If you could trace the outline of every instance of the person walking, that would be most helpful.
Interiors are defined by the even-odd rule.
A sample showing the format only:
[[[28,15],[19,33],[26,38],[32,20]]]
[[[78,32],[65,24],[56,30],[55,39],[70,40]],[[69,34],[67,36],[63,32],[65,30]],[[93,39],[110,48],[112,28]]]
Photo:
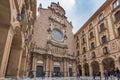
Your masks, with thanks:
[[[106,80],[108,80],[108,75],[109,77],[108,72],[106,69],[104,73],[105,79]]]
[[[120,80],[120,71],[117,67],[115,71],[117,78],[117,80]]]
[[[93,73],[93,79],[95,80],[96,74],[94,70]]]
[[[98,75],[100,79],[101,80],[101,72],[99,70]]]

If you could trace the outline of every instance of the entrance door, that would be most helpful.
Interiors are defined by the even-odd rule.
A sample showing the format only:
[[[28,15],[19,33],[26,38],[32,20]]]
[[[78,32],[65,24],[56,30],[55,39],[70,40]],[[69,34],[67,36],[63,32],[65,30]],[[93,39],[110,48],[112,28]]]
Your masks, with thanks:
[[[69,76],[72,77],[72,68],[69,68]]]
[[[58,77],[60,73],[60,67],[54,67],[54,71],[55,75],[53,75]]]
[[[37,66],[36,77],[42,77],[43,70],[43,66]]]

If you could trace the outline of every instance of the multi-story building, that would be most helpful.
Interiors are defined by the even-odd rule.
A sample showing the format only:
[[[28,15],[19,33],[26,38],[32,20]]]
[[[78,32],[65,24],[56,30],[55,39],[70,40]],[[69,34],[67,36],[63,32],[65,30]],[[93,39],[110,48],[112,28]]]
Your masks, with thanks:
[[[0,41],[0,80],[3,80],[8,77],[17,79],[22,78],[28,76],[28,74],[30,70],[30,65],[29,61],[30,55],[30,49],[32,40],[33,32],[34,22],[36,18],[36,0],[0,0],[0,38],[1,36]]]
[[[77,65],[78,69],[77,71],[83,76],[92,76],[93,72],[94,72],[98,75],[99,75],[99,71],[103,77],[103,75],[105,70],[109,71],[114,69],[118,67],[120,70],[120,0],[106,0],[106,1],[89,19],[78,31],[75,35],[75,39],[77,59]]]
[[[32,69],[34,73],[35,76],[40,77],[44,72],[48,77],[51,76],[60,76],[59,74],[61,74],[61,76],[74,76],[76,75],[76,63],[74,55],[75,48],[74,47],[74,36],[72,32],[72,29],[73,27],[71,22],[68,22],[67,18],[65,15],[65,10],[58,4],[60,3],[51,3],[51,5],[47,8],[49,9],[43,8],[41,3],[38,9],[39,13],[39,15],[35,23],[34,34],[34,47],[32,52],[33,58],[32,62],[33,64]]]

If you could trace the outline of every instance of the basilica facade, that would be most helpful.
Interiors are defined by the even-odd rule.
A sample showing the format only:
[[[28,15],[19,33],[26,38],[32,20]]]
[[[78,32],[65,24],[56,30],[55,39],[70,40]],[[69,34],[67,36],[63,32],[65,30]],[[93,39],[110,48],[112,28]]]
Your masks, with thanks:
[[[94,71],[96,75],[100,75],[100,73],[102,77],[104,76],[104,72],[105,70],[110,71],[116,69],[114,68],[119,68],[120,70],[120,0],[106,0],[105,2],[93,15],[78,31],[75,35],[76,52],[77,58],[76,56],[77,62],[77,70],[80,74],[82,76],[92,76],[93,74]]]
[[[74,40],[74,36],[72,32],[72,29],[73,27],[71,22],[68,22],[67,18],[65,15],[65,10],[58,4],[60,3],[51,3],[51,5],[46,9],[47,8],[42,8],[42,4],[40,4],[38,10],[39,14],[37,17],[37,19],[34,26],[34,47],[32,51],[33,58],[32,70],[35,76],[37,77],[41,77],[43,72],[45,73],[45,75],[49,77],[54,76],[62,76],[66,77],[71,76],[76,76],[76,64],[75,53]]]

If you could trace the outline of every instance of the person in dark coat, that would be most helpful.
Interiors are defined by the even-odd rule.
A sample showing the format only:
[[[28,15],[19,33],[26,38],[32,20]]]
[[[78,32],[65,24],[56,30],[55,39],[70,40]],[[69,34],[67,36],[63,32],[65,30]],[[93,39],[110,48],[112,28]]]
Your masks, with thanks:
[[[94,70],[93,73],[93,79],[95,80],[96,74]]]
[[[105,79],[106,80],[108,80],[109,76],[108,78],[109,75],[107,70],[106,69],[104,73]]]
[[[117,80],[120,80],[120,71],[117,67],[115,71],[117,78]]]

